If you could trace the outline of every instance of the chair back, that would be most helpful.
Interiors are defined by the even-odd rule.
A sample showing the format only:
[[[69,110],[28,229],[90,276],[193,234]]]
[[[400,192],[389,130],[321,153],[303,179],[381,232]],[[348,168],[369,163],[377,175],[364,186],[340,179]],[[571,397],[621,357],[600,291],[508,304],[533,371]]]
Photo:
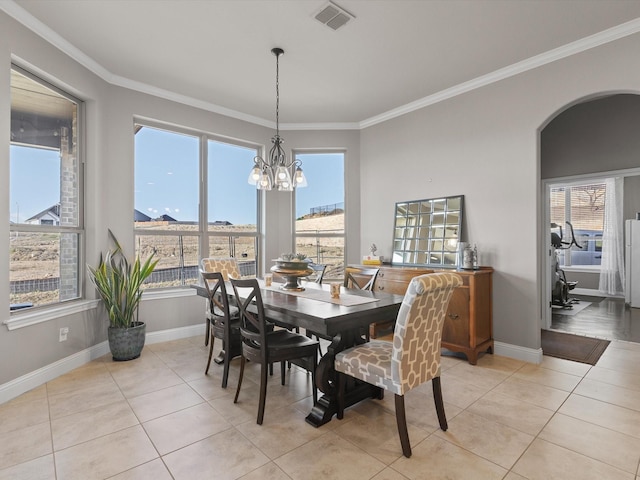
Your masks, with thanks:
[[[208,272],[200,271],[208,297],[208,301],[209,307],[208,312],[210,320],[215,320],[215,325],[219,326],[227,324],[231,319],[229,304],[224,278],[222,272]]]
[[[401,385],[402,391],[405,392],[439,375],[442,331],[447,308],[454,289],[463,284],[460,275],[450,272],[421,275],[413,278],[410,283],[397,316],[393,340],[393,348],[391,362],[391,373],[393,382]]]
[[[232,285],[237,304],[240,312],[240,329],[242,337],[243,347],[243,354],[248,360],[266,363],[267,356],[266,341],[267,329],[263,303],[259,285],[257,279],[247,279],[243,280],[230,278],[230,281]],[[251,305],[256,308],[253,311],[248,310]],[[241,296],[238,289],[244,289]]]
[[[322,283],[323,279],[326,269],[326,265],[320,264],[310,263],[309,266],[315,273],[315,280],[314,278],[315,283],[320,284]]]
[[[344,278],[344,284],[345,288],[354,288],[356,289],[372,291],[376,279],[380,268],[352,267],[345,267]]]
[[[208,272],[220,272],[226,282],[231,278],[241,278],[240,270],[236,259],[232,257],[224,258],[203,258],[201,261],[201,270]]]

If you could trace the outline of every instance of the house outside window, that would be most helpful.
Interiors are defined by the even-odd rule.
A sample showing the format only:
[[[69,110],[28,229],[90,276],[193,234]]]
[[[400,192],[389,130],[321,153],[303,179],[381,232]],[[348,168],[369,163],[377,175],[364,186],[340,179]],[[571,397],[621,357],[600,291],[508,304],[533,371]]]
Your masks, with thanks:
[[[11,310],[21,310],[27,307],[44,306],[80,298],[81,294],[83,225],[81,212],[83,199],[82,172],[79,125],[82,108],[79,100],[17,66],[13,66],[11,72],[10,193],[10,298]]]
[[[235,257],[238,261],[241,273],[245,276],[255,276],[259,234],[257,218],[258,204],[256,189],[247,183],[247,175],[258,152],[255,147],[222,141],[199,132],[167,128],[163,126],[147,123],[135,125],[135,191],[134,222],[136,251],[143,259],[154,252],[159,262],[154,272],[145,284],[145,288],[185,286],[198,281],[199,259],[207,257]]]
[[[345,262],[345,188],[344,171],[345,152],[297,152],[294,157],[301,162],[308,183],[307,187],[295,189],[295,240],[296,252],[306,254],[314,263],[327,265],[325,276],[326,280],[343,278]]]

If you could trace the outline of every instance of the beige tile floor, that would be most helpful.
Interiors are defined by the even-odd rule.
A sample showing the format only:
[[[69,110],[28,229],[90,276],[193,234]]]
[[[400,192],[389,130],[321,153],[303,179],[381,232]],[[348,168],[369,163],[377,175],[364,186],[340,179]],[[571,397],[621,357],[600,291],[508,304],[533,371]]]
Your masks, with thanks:
[[[278,372],[270,379],[264,425],[256,425],[258,378],[256,366],[249,367],[238,404],[233,404],[239,360],[233,362],[228,390],[220,387],[222,366],[213,365],[209,376],[203,374],[207,351],[200,337],[146,346],[140,359],[116,364],[107,355],[0,406],[0,479],[153,479],[264,479],[271,480],[348,479],[400,480],[405,479],[599,479],[640,479],[640,344],[613,341],[595,367],[548,357],[538,366],[494,355],[484,355],[475,367],[456,357],[442,357],[442,381],[449,431],[439,431],[429,384],[408,393],[406,403],[413,457],[403,458],[395,424],[392,394],[381,400],[369,400],[349,409],[341,422],[335,419],[317,430],[303,421],[311,406],[310,375],[294,366],[287,374],[287,386],[280,385]]]

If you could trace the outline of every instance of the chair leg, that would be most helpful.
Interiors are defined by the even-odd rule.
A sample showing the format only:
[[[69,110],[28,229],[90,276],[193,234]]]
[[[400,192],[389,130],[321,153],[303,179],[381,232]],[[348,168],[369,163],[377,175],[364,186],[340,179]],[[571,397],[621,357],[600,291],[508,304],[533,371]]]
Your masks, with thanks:
[[[224,355],[224,359],[222,383],[222,388],[227,388],[227,385],[230,367],[231,356],[231,352],[230,347],[225,348]],[[226,343],[230,345],[230,341]],[[213,339],[212,342],[213,344]]]
[[[263,364],[261,366],[261,378],[260,391],[259,406],[257,420],[257,424],[262,425],[264,416],[265,405],[266,401],[267,383],[268,378],[267,371],[267,365]]]
[[[205,343],[205,346],[207,346],[209,341],[210,333],[211,326],[210,323],[211,322],[209,318],[207,318],[206,321]]]
[[[213,350],[214,344],[214,338],[211,338],[209,347],[209,352],[208,359],[205,372],[205,375],[207,375],[209,370],[212,357]],[[207,332],[207,336],[211,335],[209,334],[211,333]],[[205,341],[206,346],[208,342]],[[209,325],[209,323],[206,324]]]
[[[404,396],[402,395],[395,394],[395,400],[396,418],[399,435],[403,453],[405,457],[410,458],[412,453],[407,429],[405,409]]]
[[[313,368],[311,372],[312,374],[312,392],[313,402],[314,406],[316,404],[318,399],[317,392],[316,380],[317,360],[317,356],[314,355],[313,359],[312,357],[312,362]]]
[[[237,403],[238,398],[240,391],[243,378],[243,376],[245,364],[246,358],[245,360],[244,354],[241,358],[241,362],[239,376],[238,383],[235,396],[234,399],[234,403]]]
[[[440,427],[443,431],[446,431],[448,427],[444,407],[441,388],[441,381],[440,377],[436,377],[432,379],[432,385],[434,400],[435,405]]]
[[[285,386],[285,375],[286,363],[289,363],[290,365],[290,362],[281,361],[281,385]]]
[[[336,372],[338,378],[337,393],[337,418],[341,420],[344,416],[345,402],[345,389],[346,377],[344,373]]]

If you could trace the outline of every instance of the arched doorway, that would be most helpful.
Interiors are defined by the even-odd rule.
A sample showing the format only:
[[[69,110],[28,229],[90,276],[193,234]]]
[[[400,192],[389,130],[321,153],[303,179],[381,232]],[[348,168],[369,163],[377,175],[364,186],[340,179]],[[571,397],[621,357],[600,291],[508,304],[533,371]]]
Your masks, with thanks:
[[[595,97],[587,98],[568,106],[553,117],[540,131],[540,157],[542,189],[544,201],[541,230],[545,238],[542,258],[546,260],[543,276],[543,320],[543,329],[555,327],[579,334],[621,339],[640,342],[640,309],[625,309],[624,298],[610,299],[599,308],[588,306],[583,311],[563,317],[566,321],[554,322],[551,290],[553,286],[551,257],[554,253],[551,245],[549,228],[551,223],[550,192],[552,188],[560,186],[583,185],[596,183],[607,177],[619,176],[624,178],[624,199],[621,215],[623,219],[636,219],[636,212],[640,212],[640,120],[640,95],[629,93],[608,93]],[[592,265],[564,268],[568,282],[577,282],[576,291],[597,298],[605,298],[598,290],[600,271],[596,261],[591,260]],[[596,256],[595,247],[591,253],[582,256]]]

